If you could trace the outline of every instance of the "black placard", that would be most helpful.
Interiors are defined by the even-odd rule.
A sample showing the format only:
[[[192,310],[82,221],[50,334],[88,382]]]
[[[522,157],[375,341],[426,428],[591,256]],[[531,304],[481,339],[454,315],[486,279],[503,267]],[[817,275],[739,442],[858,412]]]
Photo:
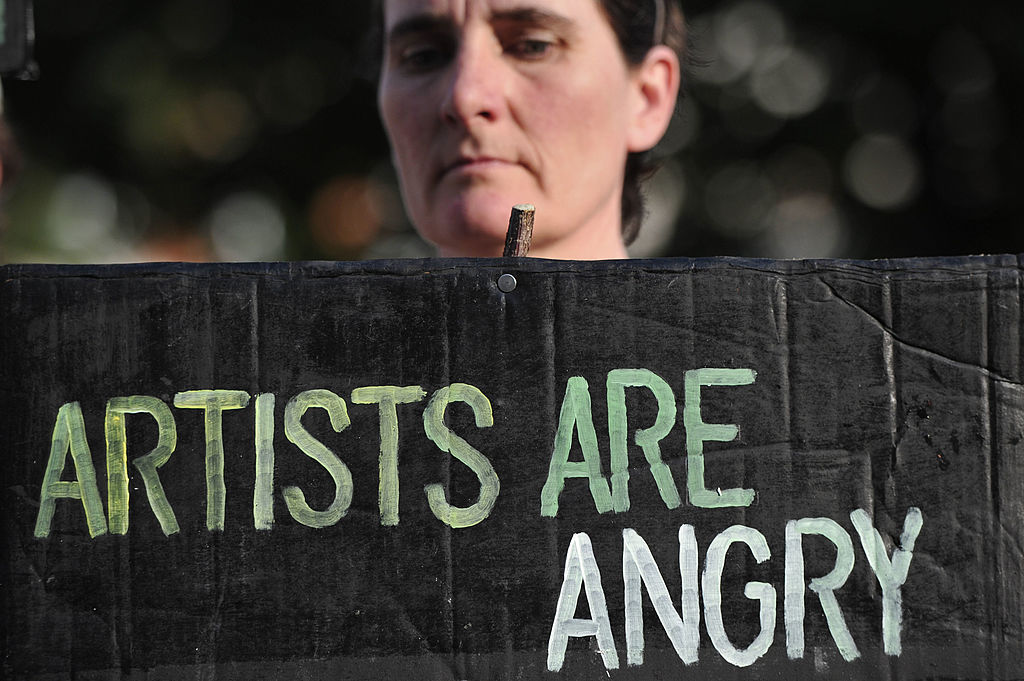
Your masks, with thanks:
[[[1002,257],[889,262],[781,262],[720,259],[581,264],[549,261],[443,260],[299,265],[5,266],[0,284],[4,671],[6,678],[425,679],[613,678],[1011,679],[1024,677],[1024,487],[1020,261]]]

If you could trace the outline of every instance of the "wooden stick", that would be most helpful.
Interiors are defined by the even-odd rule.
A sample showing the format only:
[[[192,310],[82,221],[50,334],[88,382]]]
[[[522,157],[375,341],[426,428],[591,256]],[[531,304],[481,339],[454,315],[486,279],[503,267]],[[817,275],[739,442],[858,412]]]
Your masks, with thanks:
[[[503,257],[523,257],[527,255],[531,244],[534,221],[535,207],[531,204],[516,204],[512,209],[503,253]]]

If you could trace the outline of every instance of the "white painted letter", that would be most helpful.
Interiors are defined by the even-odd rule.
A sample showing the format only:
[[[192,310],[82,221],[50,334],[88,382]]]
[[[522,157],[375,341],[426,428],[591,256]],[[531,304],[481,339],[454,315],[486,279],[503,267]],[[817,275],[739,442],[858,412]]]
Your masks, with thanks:
[[[900,546],[894,550],[890,561],[881,535],[873,526],[870,516],[862,508],[851,511],[851,519],[859,535],[862,547],[882,589],[882,631],[885,654],[897,657],[901,652],[902,596],[901,588],[907,578],[915,542],[923,525],[923,519],[920,509],[911,506],[906,515]]]
[[[687,664],[694,664],[698,658],[699,634],[699,607],[697,589],[697,550],[693,527],[684,524],[679,531],[679,560],[683,587],[682,604],[682,618],[672,605],[671,599],[659,569],[647,544],[641,536],[629,528],[623,530],[623,575],[625,586],[625,624],[627,651],[627,665],[639,665],[643,663],[644,638],[641,583],[645,585],[660,621],[680,659]]]
[[[849,662],[860,656],[834,592],[845,584],[853,568],[855,560],[852,541],[848,533],[836,522],[828,518],[805,518],[789,521],[786,526],[785,617],[787,641],[787,654],[790,659],[798,659],[804,656],[805,572],[802,545],[802,535],[809,534],[823,536],[835,544],[837,551],[835,567],[825,576],[811,579],[809,586],[818,595],[831,634],[844,659]]]
[[[725,631],[722,614],[721,580],[727,552],[731,544],[738,541],[747,544],[759,565],[770,558],[771,554],[765,538],[759,531],[745,526],[735,525],[720,533],[712,542],[708,549],[702,583],[704,596],[706,627],[712,643],[725,660],[738,667],[749,666],[768,651],[773,641],[776,616],[776,591],[772,585],[761,582],[750,582],[745,585],[744,594],[747,598],[760,601],[759,618],[761,629],[758,635],[747,649],[739,650],[732,645]]]
[[[558,672],[562,666],[569,637],[580,637],[595,636],[606,668],[618,669],[618,659],[604,593],[590,538],[584,532],[573,535],[567,553],[563,581],[549,640],[547,664],[548,670]],[[574,619],[581,586],[585,589],[592,619]]]

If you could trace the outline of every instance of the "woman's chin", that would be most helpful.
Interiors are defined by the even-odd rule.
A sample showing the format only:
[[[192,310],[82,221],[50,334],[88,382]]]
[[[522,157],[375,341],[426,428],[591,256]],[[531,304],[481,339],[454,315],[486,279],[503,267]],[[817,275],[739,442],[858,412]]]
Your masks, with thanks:
[[[493,256],[500,256],[503,250],[511,209],[517,202],[496,196],[482,200],[463,200],[450,204],[426,225],[422,226],[421,232],[424,237],[438,245],[444,255]]]

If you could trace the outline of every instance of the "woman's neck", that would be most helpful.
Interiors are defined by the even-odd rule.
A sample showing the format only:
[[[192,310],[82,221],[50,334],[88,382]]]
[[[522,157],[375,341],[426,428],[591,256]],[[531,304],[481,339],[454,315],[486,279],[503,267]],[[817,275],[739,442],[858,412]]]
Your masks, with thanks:
[[[615,230],[589,231],[580,230],[559,241],[547,244],[540,243],[535,247],[531,247],[529,254],[531,257],[572,260],[589,260],[620,259],[629,258],[621,234],[621,229],[616,226]]]
[[[543,214],[537,213],[532,242],[529,252],[529,257],[569,260],[588,260],[621,259],[629,257],[623,240],[618,205],[614,202],[612,210],[607,210],[595,216],[585,225],[567,233],[562,234],[556,239],[546,239],[543,224]],[[503,243],[490,245],[485,252],[457,246],[439,248],[441,257],[501,257],[504,245]]]

